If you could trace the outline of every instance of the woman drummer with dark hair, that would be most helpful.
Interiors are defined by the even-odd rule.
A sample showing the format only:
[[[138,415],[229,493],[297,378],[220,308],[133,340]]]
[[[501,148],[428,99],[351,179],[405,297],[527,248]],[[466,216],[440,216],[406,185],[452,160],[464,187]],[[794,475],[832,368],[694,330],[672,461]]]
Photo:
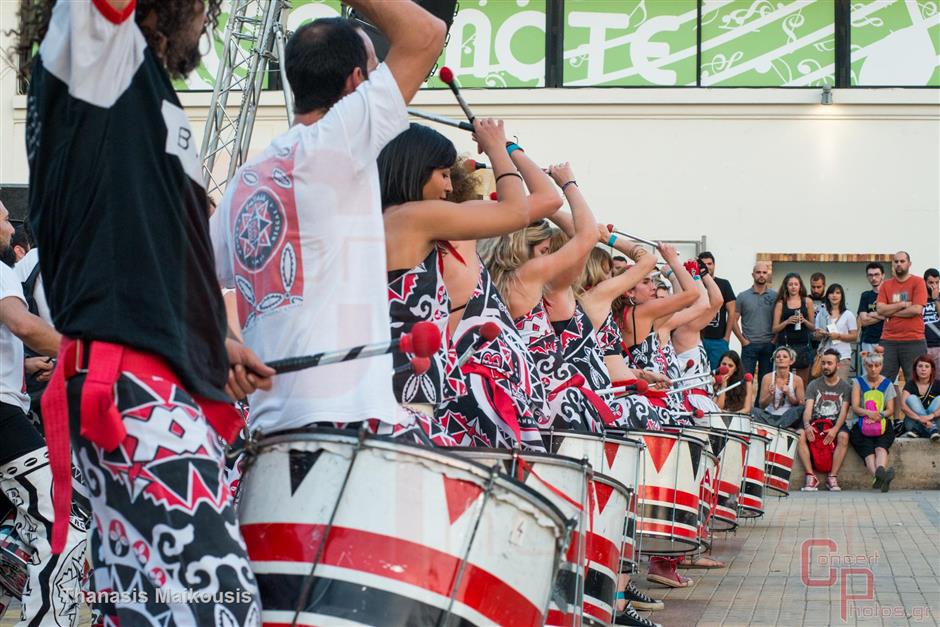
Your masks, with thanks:
[[[513,158],[507,149],[502,121],[477,119],[473,136],[492,162],[499,201],[471,201],[458,204],[446,199],[452,188],[449,174],[457,155],[454,145],[441,134],[425,126],[413,124],[383,150],[378,159],[386,242],[386,254],[389,282],[389,304],[393,339],[408,331],[416,322],[424,320],[437,324],[442,332],[442,349],[432,358],[430,369],[421,375],[405,370],[394,375],[393,385],[398,401],[435,414],[431,433],[446,444],[513,448],[521,444],[541,449],[541,443],[534,422],[529,426],[513,424],[509,417],[487,414],[472,425],[464,417],[441,411],[443,405],[471,392],[468,380],[457,364],[458,357],[450,323],[452,300],[443,279],[443,253],[460,257],[449,240],[468,240],[499,235],[525,226],[529,221],[529,209],[522,176],[517,165],[523,155]],[[407,367],[408,355],[396,355],[396,367]]]

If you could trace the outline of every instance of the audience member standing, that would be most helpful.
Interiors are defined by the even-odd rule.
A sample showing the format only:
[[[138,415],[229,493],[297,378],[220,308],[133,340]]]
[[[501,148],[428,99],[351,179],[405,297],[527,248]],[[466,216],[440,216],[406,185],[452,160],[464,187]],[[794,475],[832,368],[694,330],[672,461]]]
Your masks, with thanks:
[[[773,330],[777,335],[777,345],[790,347],[795,353],[793,367],[805,385],[809,378],[809,369],[812,359],[811,337],[816,328],[814,322],[810,317],[813,306],[812,300],[808,297],[805,286],[799,274],[789,272],[784,278],[774,306]]]
[[[861,329],[860,344],[860,353],[872,353],[875,347],[880,344],[881,335],[885,318],[876,312],[877,297],[884,279],[884,268],[880,263],[872,262],[866,266],[866,277],[872,289],[862,293],[859,301],[858,312],[858,323]]]
[[[754,266],[752,272],[753,283],[751,288],[738,294],[736,299],[737,311],[734,330],[741,340],[743,371],[754,375],[755,365],[759,370],[755,377],[758,382],[773,369],[772,356],[774,348],[773,341],[773,311],[777,293],[774,289],[770,288],[771,272],[768,262],[759,261]],[[740,334],[738,334],[738,321],[740,321]],[[758,384],[758,395],[761,390]]]
[[[719,278],[715,274],[715,259],[712,253],[705,251],[698,256],[699,261],[703,264],[720,289],[724,303],[722,307],[711,321],[701,332],[704,346],[712,369],[718,368],[721,357],[729,350],[729,341],[736,313],[735,294],[729,281]]]
[[[812,316],[815,321],[820,312],[826,308],[826,277],[824,273],[820,272],[814,272],[810,278],[810,298],[812,299],[814,307]],[[811,345],[814,351],[818,351],[820,344],[820,339],[814,336],[811,340]]]
[[[929,268],[923,276],[928,292],[927,302],[923,311],[923,318],[925,326],[925,340],[928,348],[927,353],[935,365],[934,373],[938,375],[936,379],[940,380],[940,272],[935,268]]]
[[[900,369],[904,372],[905,382],[913,379],[913,360],[927,352],[923,313],[927,300],[927,291],[925,283],[921,277],[910,274],[911,259],[908,253],[900,250],[892,259],[894,277],[883,282],[877,301],[877,312],[886,318],[882,333],[881,344],[884,350],[882,375],[894,382]]]
[[[826,347],[836,350],[840,356],[838,365],[837,374],[842,380],[847,380],[851,366],[852,344],[856,340],[858,335],[856,318],[854,313],[846,308],[844,290],[840,284],[835,283],[830,285],[825,294],[826,306],[817,313],[815,321],[816,330],[814,334],[822,342],[827,343]]]

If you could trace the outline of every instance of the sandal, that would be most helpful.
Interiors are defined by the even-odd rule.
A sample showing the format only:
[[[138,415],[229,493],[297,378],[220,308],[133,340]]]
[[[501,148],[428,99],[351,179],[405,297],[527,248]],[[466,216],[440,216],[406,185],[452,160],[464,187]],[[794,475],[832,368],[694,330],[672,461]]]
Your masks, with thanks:
[[[686,569],[717,569],[724,568],[728,565],[719,560],[710,557],[702,556],[700,557],[691,557],[686,564],[686,562],[680,563],[679,567]]]

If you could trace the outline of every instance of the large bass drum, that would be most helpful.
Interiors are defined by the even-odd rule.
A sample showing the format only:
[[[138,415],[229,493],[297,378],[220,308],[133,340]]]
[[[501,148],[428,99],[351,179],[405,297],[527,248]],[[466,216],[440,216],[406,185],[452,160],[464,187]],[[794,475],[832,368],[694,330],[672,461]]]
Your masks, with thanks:
[[[242,479],[239,517],[249,559],[260,588],[263,623],[309,625],[544,625],[560,558],[571,530],[561,511],[538,493],[493,469],[445,452],[339,431],[324,429],[274,434],[258,442]]]

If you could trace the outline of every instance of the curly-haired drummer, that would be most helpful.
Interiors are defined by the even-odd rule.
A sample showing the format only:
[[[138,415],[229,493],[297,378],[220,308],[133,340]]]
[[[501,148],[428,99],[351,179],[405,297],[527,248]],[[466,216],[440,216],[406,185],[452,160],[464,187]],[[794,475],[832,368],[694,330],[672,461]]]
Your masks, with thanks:
[[[230,400],[254,389],[270,371],[240,344],[226,340],[224,309],[214,274],[208,225],[208,209],[193,134],[170,81],[191,71],[199,61],[198,41],[206,23],[218,15],[219,0],[90,0],[63,2],[22,2],[19,47],[26,52],[42,38],[31,72],[26,135],[30,172],[30,220],[42,253],[41,272],[55,326],[63,335],[57,367],[42,402],[54,485],[55,515],[52,550],[63,550],[71,489],[69,431],[84,476],[88,479],[97,534],[92,539],[97,590],[124,590],[126,597],[109,618],[114,624],[150,624],[172,614],[175,624],[251,624],[258,620],[257,591],[224,482],[218,436],[232,438],[241,421]],[[206,602],[187,603],[191,594],[207,594]],[[247,376],[246,367],[262,376]]]

